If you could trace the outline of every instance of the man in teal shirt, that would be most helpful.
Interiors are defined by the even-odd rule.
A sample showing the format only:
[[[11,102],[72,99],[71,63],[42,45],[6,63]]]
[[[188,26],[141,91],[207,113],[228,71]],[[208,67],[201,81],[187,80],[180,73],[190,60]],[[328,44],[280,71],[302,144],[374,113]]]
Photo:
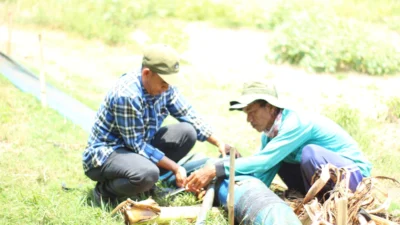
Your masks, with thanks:
[[[235,166],[235,175],[250,175],[260,179],[269,187],[276,174],[279,174],[290,189],[294,189],[305,194],[311,186],[311,179],[314,174],[321,166],[329,163],[339,168],[347,168],[350,173],[350,189],[354,191],[361,180],[365,177],[370,176],[371,165],[360,150],[355,140],[342,128],[331,120],[323,116],[312,113],[298,112],[284,107],[279,100],[275,87],[272,83],[264,82],[252,82],[245,85],[241,96],[235,101],[230,102],[230,110],[243,110],[247,115],[247,120],[257,131],[262,133],[261,138],[261,150],[251,156],[237,159]],[[194,173],[187,179],[186,184],[189,190],[196,191],[205,186],[215,177],[224,178],[229,177],[229,162],[225,161],[214,165],[207,166]]]

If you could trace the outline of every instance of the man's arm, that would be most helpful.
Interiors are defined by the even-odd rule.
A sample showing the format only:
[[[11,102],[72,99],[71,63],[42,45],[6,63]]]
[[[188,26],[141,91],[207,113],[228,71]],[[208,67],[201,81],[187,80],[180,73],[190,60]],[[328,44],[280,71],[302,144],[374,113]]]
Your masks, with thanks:
[[[186,175],[187,173],[185,168],[181,166],[180,167],[177,163],[170,159],[166,156],[164,156],[156,165],[160,167],[171,171],[175,174],[176,179],[176,183],[178,187],[183,187],[183,186],[186,181]]]
[[[184,185],[187,189],[189,191],[195,192],[199,192],[201,188],[203,188],[211,182],[216,175],[216,166],[214,165],[207,165],[201,169],[192,173],[187,179]]]
[[[274,138],[259,152],[251,156],[237,159],[235,166],[235,175],[252,175],[264,172],[274,167],[292,152],[300,147],[309,139],[311,126],[307,124],[300,124],[295,114],[282,125],[278,135]],[[205,186],[216,176],[222,178],[229,178],[229,171],[230,167],[229,162],[221,162],[217,164],[209,167],[211,168],[203,168],[189,176],[186,183],[191,190],[197,190]]]
[[[268,144],[264,146],[262,150],[251,156],[237,159],[235,166],[235,174],[240,175],[250,175],[262,173],[269,170],[278,164],[290,154],[298,149],[310,140],[312,125],[308,120],[302,121],[293,111],[293,114],[288,114],[279,131],[277,136],[269,141]],[[225,174],[225,177],[229,177],[229,171],[230,167],[229,162],[224,162],[224,167],[217,167],[217,174]],[[224,170],[222,172],[218,169]]]
[[[207,140],[210,144],[212,144],[217,147],[219,151],[223,158],[224,157],[225,157],[228,152],[229,154],[231,147],[231,146],[227,144],[220,139],[213,135],[212,135],[208,137]]]
[[[176,88],[172,88],[170,92],[167,97],[167,103],[168,101],[167,107],[172,116],[179,120],[181,122],[187,122],[193,125],[196,131],[198,140],[201,141],[207,140],[210,143],[217,147],[222,155],[224,157],[228,151],[229,153],[230,146],[225,144],[222,140],[215,136],[212,131],[210,126],[199,116],[190,103],[186,101]]]
[[[190,103],[186,101],[176,88],[172,87],[171,86],[171,90],[167,96],[166,95],[167,101],[167,107],[170,114],[175,118],[181,122],[186,122],[191,124],[195,128],[197,135],[197,140],[204,141],[212,135],[212,131],[210,126],[199,116]]]

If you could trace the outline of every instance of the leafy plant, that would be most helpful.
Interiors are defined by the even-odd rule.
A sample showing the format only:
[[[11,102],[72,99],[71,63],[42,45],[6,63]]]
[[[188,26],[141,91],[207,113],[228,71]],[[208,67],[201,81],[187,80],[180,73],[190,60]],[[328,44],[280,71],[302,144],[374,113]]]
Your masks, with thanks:
[[[233,2],[208,0],[202,1],[188,1],[180,0],[176,1],[162,0],[139,0],[135,1],[121,0],[88,0],[84,1],[72,0],[65,1],[53,0],[33,1],[35,0],[20,0],[18,1],[5,1],[8,4],[18,5],[19,11],[16,11],[14,17],[17,22],[25,24],[34,24],[51,28],[61,29],[70,32],[78,34],[88,39],[100,39],[111,45],[120,44],[125,44],[130,42],[130,34],[138,27],[148,26],[146,30],[151,30],[151,37],[153,41],[162,42],[166,39],[171,42],[174,47],[179,48],[181,43],[187,41],[181,37],[184,32],[181,25],[176,26],[163,22],[167,19],[175,19],[187,21],[210,21],[223,26],[233,27],[244,26],[259,26],[263,18],[263,13],[264,9],[258,6],[254,0],[251,5],[250,3],[237,0]],[[0,13],[5,10],[0,9]]]
[[[357,21],[344,20],[336,16],[334,11],[329,10],[322,6],[318,7],[316,7],[304,12],[294,14],[281,25],[276,28],[276,31],[271,41],[271,52],[268,56],[268,59],[277,63],[283,63],[287,62],[291,64],[299,65],[312,71],[321,72],[334,72],[346,70],[352,70],[373,75],[393,74],[400,71],[400,53],[396,48],[395,43],[389,41],[385,38],[373,33],[380,29]],[[381,32],[385,32],[381,28]]]
[[[392,98],[388,100],[387,105],[388,107],[387,120],[391,122],[397,122],[398,119],[400,119],[400,97],[392,97]]]
[[[8,173],[0,173],[0,224],[123,224],[122,219],[116,216],[111,218],[110,211],[114,208],[108,204],[104,204],[99,207],[95,207],[91,191],[94,186],[94,182],[84,176],[81,164],[81,155],[87,140],[87,133],[61,116],[51,108],[43,108],[39,102],[28,94],[22,93],[0,74],[0,130],[0,170]],[[198,204],[197,198],[192,193],[184,193],[172,199],[167,199],[162,205],[175,206]],[[217,218],[207,218],[208,224],[226,224],[226,219],[221,216]],[[170,224],[194,224],[190,222],[177,220]],[[68,190],[62,188],[64,181],[70,189]]]
[[[361,116],[360,112],[356,109],[354,109],[349,106],[344,104],[338,106],[333,109],[331,107],[324,110],[324,114],[338,124],[352,136],[358,143],[360,147],[364,150],[368,152],[371,144],[370,136],[366,131],[365,127],[360,120]]]

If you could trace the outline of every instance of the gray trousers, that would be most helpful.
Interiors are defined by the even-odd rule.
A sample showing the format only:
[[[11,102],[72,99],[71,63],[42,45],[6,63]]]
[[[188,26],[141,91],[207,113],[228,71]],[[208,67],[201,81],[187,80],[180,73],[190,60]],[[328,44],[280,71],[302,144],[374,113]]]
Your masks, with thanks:
[[[116,150],[112,153],[104,164],[100,167],[89,170],[85,174],[91,179],[97,182],[96,187],[96,191],[104,197],[112,198],[121,197],[126,197],[147,191],[152,188],[157,181],[160,175],[168,171],[158,167],[151,161],[143,156],[123,148]],[[188,123],[181,123],[163,127],[156,133],[151,142],[153,146],[164,152],[167,157],[176,162],[183,158],[193,147],[196,141],[197,137],[196,131],[192,125]]]

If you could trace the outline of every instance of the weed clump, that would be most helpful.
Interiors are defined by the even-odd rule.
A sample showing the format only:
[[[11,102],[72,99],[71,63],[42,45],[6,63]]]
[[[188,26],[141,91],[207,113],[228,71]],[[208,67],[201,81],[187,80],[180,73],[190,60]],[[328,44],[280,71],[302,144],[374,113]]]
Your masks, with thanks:
[[[349,106],[345,104],[342,104],[333,109],[331,107],[325,109],[324,114],[338,124],[350,134],[357,142],[362,150],[366,150],[368,151],[371,144],[371,139],[369,135],[361,122],[361,114],[358,109],[354,109]]]
[[[388,100],[387,104],[388,108],[387,117],[386,116],[387,121],[392,122],[397,122],[400,118],[400,97],[392,97],[392,98]]]
[[[288,63],[300,66],[314,72],[327,72],[332,73],[340,71],[347,71],[351,70],[372,75],[380,75],[396,73],[400,71],[400,51],[397,47],[395,41],[391,41],[384,35],[378,35],[384,33],[389,34],[390,32],[386,29],[359,21],[345,19],[338,17],[334,11],[326,8],[326,6],[315,6],[305,11],[297,12],[289,16],[282,25],[276,27],[276,31],[270,42],[271,48],[271,52],[266,56],[269,60],[275,63]]]

